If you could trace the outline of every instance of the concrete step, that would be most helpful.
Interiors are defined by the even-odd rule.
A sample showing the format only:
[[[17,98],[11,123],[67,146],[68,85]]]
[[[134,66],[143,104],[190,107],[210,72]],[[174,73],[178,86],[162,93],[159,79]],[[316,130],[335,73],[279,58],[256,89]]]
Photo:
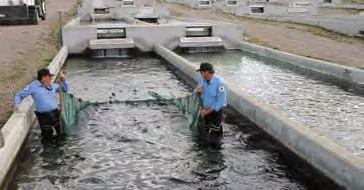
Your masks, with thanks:
[[[133,38],[122,38],[120,39],[93,39],[89,41],[89,48],[93,50],[100,49],[120,49],[133,48],[135,47],[134,40]]]
[[[180,40],[179,46],[182,47],[216,47],[223,46],[223,42],[221,38],[219,37],[181,37]]]

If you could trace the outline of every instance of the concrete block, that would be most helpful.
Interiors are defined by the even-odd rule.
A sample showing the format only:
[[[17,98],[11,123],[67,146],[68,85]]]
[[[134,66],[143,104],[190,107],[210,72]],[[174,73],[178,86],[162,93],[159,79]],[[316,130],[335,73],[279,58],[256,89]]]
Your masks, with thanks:
[[[122,16],[122,20],[123,20],[128,23],[133,24],[140,24],[149,25],[153,25],[153,24],[142,21],[128,16],[124,16],[123,18]]]
[[[236,45],[235,47],[235,42],[240,41],[243,37],[243,29],[240,25],[230,24],[217,24],[212,26],[212,32],[213,36],[216,36],[222,38],[224,45],[225,48],[228,49],[234,49],[238,47]]]
[[[223,42],[221,38],[219,37],[181,37],[180,40],[179,46],[182,47],[210,47],[223,46]]]
[[[133,38],[123,38],[121,39],[102,39],[90,40],[90,43],[89,48],[92,49],[118,49],[133,48],[135,47],[134,40]]]
[[[68,47],[68,51],[71,53],[82,53],[88,48],[90,39],[97,39],[97,27],[84,26],[83,24],[81,27],[77,21],[71,21],[71,23],[63,27],[62,31],[62,35],[63,43]]]
[[[89,44],[90,40],[97,40],[97,28],[125,28],[127,38],[133,38],[136,47],[142,51],[153,51],[153,46],[157,44],[166,46],[170,49],[177,48],[180,42],[180,38],[186,36],[186,26],[192,26],[201,25],[201,23],[191,23],[171,24],[149,25],[131,25],[123,23],[109,24],[94,24],[82,25],[77,21],[73,21],[64,27],[62,31],[63,41],[68,48],[69,53],[74,54],[80,54],[89,48]],[[221,38],[223,42],[222,42],[225,48],[229,49],[233,47],[231,42],[238,41],[241,39],[242,33],[241,27],[233,24],[219,23],[215,23],[213,24],[207,24],[212,26],[212,36]]]

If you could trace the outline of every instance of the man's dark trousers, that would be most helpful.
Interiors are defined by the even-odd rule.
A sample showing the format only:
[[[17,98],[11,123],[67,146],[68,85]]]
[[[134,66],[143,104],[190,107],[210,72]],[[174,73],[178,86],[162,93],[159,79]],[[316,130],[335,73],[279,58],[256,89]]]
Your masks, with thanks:
[[[212,137],[213,138],[218,138],[222,137],[223,133],[222,124],[223,117],[223,113],[222,110],[218,110],[220,111],[215,111],[205,116],[200,118],[199,131],[201,134],[202,135],[206,136],[207,135]]]
[[[55,129],[57,137],[59,137],[61,134],[60,123],[59,121],[60,113],[58,109],[56,109],[48,112],[44,112],[40,113],[41,112],[35,112],[36,115],[38,119],[41,131],[42,136],[44,141],[52,141],[54,140],[53,133],[53,128]]]

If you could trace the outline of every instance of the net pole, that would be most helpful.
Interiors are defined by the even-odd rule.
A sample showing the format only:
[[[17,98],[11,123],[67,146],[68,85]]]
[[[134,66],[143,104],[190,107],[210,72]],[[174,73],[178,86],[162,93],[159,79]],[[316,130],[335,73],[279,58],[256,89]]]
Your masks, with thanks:
[[[203,109],[203,94],[201,93],[199,93],[199,98],[201,106],[201,107],[198,113],[198,117],[200,117],[200,113]],[[205,123],[203,115],[202,117],[201,115],[202,119],[201,117],[202,121],[202,127],[205,127]]]
[[[62,134],[62,130],[63,126],[61,125],[63,125],[62,120],[62,107],[63,103],[62,94],[63,94],[62,81],[61,76],[59,79],[59,125],[60,129],[59,127],[60,134]]]

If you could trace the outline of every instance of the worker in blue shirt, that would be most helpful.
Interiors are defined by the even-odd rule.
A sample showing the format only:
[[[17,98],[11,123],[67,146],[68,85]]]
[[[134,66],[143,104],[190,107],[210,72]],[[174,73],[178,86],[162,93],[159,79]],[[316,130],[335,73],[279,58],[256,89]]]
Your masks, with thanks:
[[[215,71],[212,64],[206,62],[200,63],[200,68],[197,70],[201,75],[196,92],[200,94],[202,101],[203,106],[200,112],[202,128],[200,126],[200,131],[204,134],[210,135],[217,137],[222,137],[223,130],[222,129],[222,122],[223,116],[222,109],[227,106],[226,90],[226,85],[223,79],[218,76],[214,76]]]
[[[42,141],[45,143],[52,142],[56,139],[53,135],[53,128],[56,132],[56,137],[61,137],[61,128],[59,118],[60,118],[59,114],[57,95],[60,90],[60,86],[57,84],[52,84],[52,75],[48,69],[44,68],[39,70],[38,73],[37,81],[31,82],[30,84],[26,85],[24,89],[17,93],[14,99],[14,108],[17,112],[23,99],[30,95],[31,95],[34,101],[35,107],[35,113],[38,119],[41,130],[42,137]],[[62,90],[66,92],[68,91],[68,85],[64,79],[62,71],[60,75],[60,80],[62,80]]]

